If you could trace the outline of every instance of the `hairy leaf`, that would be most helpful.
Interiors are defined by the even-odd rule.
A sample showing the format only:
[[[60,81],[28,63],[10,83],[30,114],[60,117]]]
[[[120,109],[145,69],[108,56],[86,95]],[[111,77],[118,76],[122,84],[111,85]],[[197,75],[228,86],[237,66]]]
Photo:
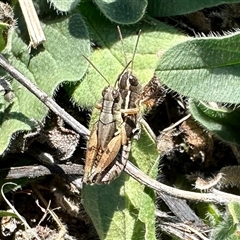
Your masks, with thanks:
[[[225,141],[230,142],[234,142],[238,144],[240,143],[240,138],[239,133],[240,129],[239,125],[240,117],[240,113],[239,109],[234,110],[230,110],[222,108],[214,108],[206,104],[205,104],[198,102],[190,101],[189,107],[193,117],[202,125],[207,129],[212,132]]]
[[[1,51],[5,48],[7,41],[8,40],[4,38],[4,37],[6,30],[8,27],[6,24],[2,23],[0,23],[0,51]]]
[[[127,61],[126,61],[122,50],[122,46],[116,25],[107,20],[91,3],[81,4],[80,9],[88,26],[92,41],[92,45],[94,49],[92,56],[90,60],[113,86],[118,76],[126,66],[126,63],[132,60],[133,53],[136,43],[139,30],[142,30],[133,66],[133,72],[138,78],[140,82],[144,85],[152,78],[156,65],[159,56],[170,47],[187,39],[187,37],[180,34],[172,28],[150,18],[147,18],[137,24],[129,26],[121,26],[121,30],[123,37],[124,47],[126,54]],[[80,106],[90,108],[94,106],[101,99],[101,92],[108,84],[100,75],[96,70],[90,67],[87,74],[82,82],[72,87],[71,89],[73,98]]]
[[[82,78],[87,68],[87,64],[82,55],[89,55],[90,49],[89,39],[85,24],[79,14],[75,14],[57,19],[53,21],[45,21],[42,26],[47,39],[45,43],[37,49],[32,49],[30,54],[28,48],[29,40],[24,21],[19,18],[18,25],[13,34],[12,50],[4,53],[12,65],[13,65],[36,84],[41,89],[52,96],[57,86],[64,81],[76,81]],[[35,123],[35,120],[41,120],[47,115],[47,108],[34,96],[17,82],[13,79],[12,86],[15,96],[14,101],[11,105],[6,107],[0,112],[1,119],[0,136],[0,154],[5,150],[10,140],[13,133],[20,130],[30,130]]]
[[[232,202],[228,204],[227,208],[228,208],[226,212],[221,216],[222,220],[216,225],[214,225],[214,227],[211,233],[211,239],[216,240],[226,240],[224,239],[238,240],[240,239],[239,232],[239,203],[235,202]]]
[[[239,47],[237,43],[240,39],[240,33],[236,33],[231,35],[223,37],[213,37],[193,39],[179,44],[166,51],[159,62],[156,70],[157,74],[164,84],[175,91],[186,96],[201,100],[210,101],[232,103],[239,103],[240,101],[240,54]]]
[[[15,23],[13,11],[12,7],[7,3],[3,3],[1,0],[0,5],[0,52],[4,49],[7,43],[8,39],[11,39],[11,35],[12,29]]]
[[[240,219],[239,220],[240,214],[240,206],[238,202],[230,202],[228,205],[228,209],[233,219],[233,223],[239,225]]]
[[[239,2],[240,1],[234,0],[224,0],[226,1],[220,0],[200,0],[202,1],[196,0],[184,0],[180,1],[170,0],[148,0],[148,7],[147,11],[149,15],[156,17],[168,16],[181,15],[197,11],[198,10],[215,6],[222,4],[235,3]]]
[[[53,4],[56,9],[63,12],[68,12],[75,8],[79,3],[82,0],[70,0],[66,1],[60,0],[49,0],[50,3]]]
[[[207,215],[207,220],[212,226],[216,226],[216,225],[220,224],[221,221],[223,221],[223,217],[221,212],[216,205],[215,205],[211,203],[210,203],[208,204],[207,204],[199,210],[202,211],[204,211],[205,215],[206,217]],[[204,218],[204,216],[201,217]],[[203,210],[204,209],[206,210]]]
[[[213,240],[223,240],[227,239],[232,240],[239,240],[239,238],[237,234],[237,230],[233,223],[232,217],[228,215],[226,215],[223,220],[219,225],[215,226],[213,230],[212,229],[211,238]]]
[[[96,4],[97,4],[99,8],[105,15],[110,20],[117,23],[122,24],[132,24],[137,22],[144,16],[147,5],[147,0],[130,1],[126,0],[116,1],[98,0],[94,0]]]

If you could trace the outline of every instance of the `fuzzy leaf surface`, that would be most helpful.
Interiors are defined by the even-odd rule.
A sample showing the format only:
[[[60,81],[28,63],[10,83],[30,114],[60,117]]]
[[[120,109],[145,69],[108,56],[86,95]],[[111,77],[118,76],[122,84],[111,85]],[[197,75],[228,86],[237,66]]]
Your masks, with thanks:
[[[240,219],[239,220],[240,212],[240,206],[238,202],[230,202],[228,205],[228,209],[233,219],[234,224],[239,225]]]
[[[100,0],[94,0],[97,5],[104,15],[110,20],[117,23],[122,24],[132,24],[137,22],[144,16],[148,1],[146,0],[131,1],[125,0],[118,1]]]
[[[240,144],[240,137],[238,133],[239,133],[240,129],[239,125],[240,117],[240,113],[239,109],[233,110],[225,110],[221,108],[217,109],[218,108],[212,108],[205,104],[203,104],[199,102],[190,101],[189,108],[193,117],[203,126],[210,131],[214,133],[219,137],[225,141]]]
[[[75,8],[79,3],[82,0],[70,0],[66,1],[60,0],[50,0],[50,3],[53,4],[56,9],[62,12],[68,12]]]
[[[138,30],[142,31],[136,53],[133,66],[133,73],[138,79],[144,85],[151,79],[154,73],[157,62],[162,53],[172,46],[187,39],[189,39],[172,28],[150,18],[146,18],[146,19],[134,25],[128,26],[121,26],[121,30],[124,40],[124,47],[128,63],[132,58],[137,38]],[[119,74],[124,70],[126,63],[122,49],[122,45],[119,36],[116,25],[112,23],[99,13],[99,10],[90,3],[81,3],[80,10],[85,20],[88,27],[94,50],[90,60],[95,66],[105,77],[109,81],[111,85],[114,85]],[[83,81],[71,87],[70,91],[73,98],[80,106],[87,108],[92,108],[100,99],[103,88],[109,84],[100,76],[100,74],[90,66],[86,75]],[[88,94],[86,98],[86,93]]]
[[[179,44],[173,47],[163,54],[159,62],[156,71],[159,78],[170,88],[179,93],[199,100],[229,103],[240,103],[240,49],[238,43],[240,40],[240,33],[236,33],[231,35],[223,37],[213,37],[193,39]]]
[[[170,0],[148,0],[148,7],[147,11],[149,15],[156,17],[171,16],[177,15],[181,15],[194,12],[204,8],[207,8],[215,6],[222,4],[227,4],[236,3],[240,1],[234,0],[200,0],[202,1],[196,0],[184,0],[180,1]]]
[[[8,25],[2,22],[0,22],[0,53],[5,47],[7,42],[6,35],[7,30],[9,27]]]
[[[238,226],[234,224],[232,216],[227,213],[225,213],[225,215],[220,223],[216,226],[214,226],[214,227],[211,234],[211,239],[216,240],[223,240],[227,239],[232,240],[239,240],[240,238],[238,232],[239,234]]]
[[[31,80],[41,89],[48,94],[52,96],[57,86],[64,81],[76,81],[82,78],[87,68],[87,63],[83,59],[82,54],[89,56],[90,48],[88,33],[84,22],[79,14],[74,14],[66,17],[62,17],[52,21],[45,21],[42,25],[47,41],[35,51],[33,48],[30,55],[28,49],[29,40],[24,21],[19,16],[18,23],[18,27],[14,32],[10,51],[4,53],[10,63]],[[35,120],[41,121],[46,116],[48,109],[32,94],[17,82],[13,79],[12,86],[15,96],[13,104],[2,108],[0,114],[0,154],[6,149],[13,133],[22,130],[30,130],[35,124]]]

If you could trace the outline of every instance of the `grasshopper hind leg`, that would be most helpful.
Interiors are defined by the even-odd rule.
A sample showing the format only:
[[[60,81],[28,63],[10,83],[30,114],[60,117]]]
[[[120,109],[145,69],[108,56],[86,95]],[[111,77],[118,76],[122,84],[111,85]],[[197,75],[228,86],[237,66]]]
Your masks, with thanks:
[[[103,184],[108,184],[115,179],[120,176],[120,175],[124,169],[128,160],[129,155],[131,147],[131,143],[130,140],[127,144],[122,146],[119,152],[114,160],[102,173],[100,173],[96,176],[95,183],[99,183],[100,184],[105,183]]]
[[[90,175],[93,167],[94,167],[94,161],[97,155],[98,150],[97,137],[97,123],[96,123],[93,128],[87,147],[87,151],[86,158],[84,174],[83,178],[83,182],[87,183],[89,180]]]

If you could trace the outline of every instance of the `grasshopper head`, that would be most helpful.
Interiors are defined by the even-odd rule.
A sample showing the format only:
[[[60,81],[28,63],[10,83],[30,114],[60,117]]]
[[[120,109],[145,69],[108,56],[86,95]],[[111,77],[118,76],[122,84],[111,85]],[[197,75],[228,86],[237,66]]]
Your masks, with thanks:
[[[121,97],[119,91],[110,86],[107,87],[106,86],[102,92],[103,100],[107,101],[118,102],[119,102]]]

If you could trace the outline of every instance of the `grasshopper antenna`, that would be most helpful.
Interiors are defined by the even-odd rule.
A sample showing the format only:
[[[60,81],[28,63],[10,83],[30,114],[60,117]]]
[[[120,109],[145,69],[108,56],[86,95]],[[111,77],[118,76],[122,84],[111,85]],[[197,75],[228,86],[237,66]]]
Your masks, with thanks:
[[[120,76],[121,76],[132,62],[132,60],[128,62],[122,71],[119,75]],[[115,88],[117,84],[119,79],[117,79],[114,85]]]
[[[127,64],[127,58],[126,51],[124,47],[123,39],[121,31],[119,26],[117,26],[118,31],[122,47],[122,50],[124,55],[125,61],[126,66]],[[131,62],[132,62],[131,68],[131,72],[133,69],[133,65],[136,52],[140,37],[141,33],[141,30],[139,30],[137,39],[134,50]],[[126,68],[125,69],[126,71]]]
[[[125,65],[127,65],[127,61],[126,52],[124,46],[123,39],[120,27],[118,25],[117,27],[118,31],[120,40],[121,41],[122,49],[123,54],[125,59]]]
[[[95,66],[87,57],[83,55],[83,56],[91,65],[100,75],[108,84],[110,87],[110,83],[104,76]]]
[[[133,70],[133,66],[134,60],[136,53],[136,52],[138,45],[141,33],[141,30],[139,30],[136,43],[135,46],[132,58],[132,61],[131,70]]]

